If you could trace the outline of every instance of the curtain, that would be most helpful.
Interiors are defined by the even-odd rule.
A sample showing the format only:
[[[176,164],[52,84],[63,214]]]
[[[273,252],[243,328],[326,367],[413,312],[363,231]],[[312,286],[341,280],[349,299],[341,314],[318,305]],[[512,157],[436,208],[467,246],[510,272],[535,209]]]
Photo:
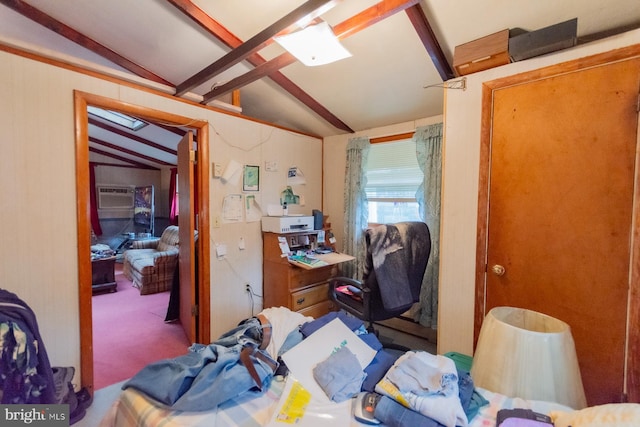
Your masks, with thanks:
[[[102,235],[102,232],[98,214],[97,195],[95,173],[96,164],[92,162],[89,163],[90,183],[90,217],[91,227],[95,235],[98,236]]]
[[[368,207],[365,190],[366,182],[365,168],[370,144],[368,137],[356,137],[349,140],[346,151],[345,191],[344,198],[344,230],[343,251],[355,257],[355,261],[342,265],[342,275],[358,279],[362,279],[362,268],[365,253],[363,233],[368,223]]]
[[[178,202],[176,188],[177,168],[171,168],[170,171],[171,172],[170,179],[169,191],[170,201],[170,210],[169,221],[170,225],[178,225]]]
[[[442,165],[442,123],[417,128],[413,138],[416,143],[416,152],[418,163],[424,175],[423,181],[416,193],[416,198],[419,204],[420,214],[429,228],[431,237],[431,251],[421,290],[419,309],[414,315],[414,320],[418,321],[421,325],[435,329],[437,325],[440,245],[439,246],[441,201]]]

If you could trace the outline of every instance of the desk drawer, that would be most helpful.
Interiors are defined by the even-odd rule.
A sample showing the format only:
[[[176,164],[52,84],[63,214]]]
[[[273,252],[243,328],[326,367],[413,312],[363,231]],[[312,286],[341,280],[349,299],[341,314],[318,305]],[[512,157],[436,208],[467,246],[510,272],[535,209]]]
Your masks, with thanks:
[[[297,311],[323,301],[328,300],[328,294],[329,284],[327,283],[300,291],[291,293],[291,308],[293,311]]]
[[[324,267],[316,269],[308,270],[297,267],[292,267],[290,273],[290,289],[295,289],[316,283],[320,283],[326,281],[334,275],[335,267]]]
[[[331,300],[327,300],[316,304],[297,311],[301,314],[305,316],[309,316],[315,318],[315,319],[319,318],[328,313],[336,310],[335,304]]]

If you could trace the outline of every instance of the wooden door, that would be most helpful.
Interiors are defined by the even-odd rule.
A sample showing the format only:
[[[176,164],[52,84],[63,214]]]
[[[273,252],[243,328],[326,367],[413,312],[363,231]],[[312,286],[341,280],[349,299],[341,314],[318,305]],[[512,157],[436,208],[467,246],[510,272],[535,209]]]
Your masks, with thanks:
[[[628,293],[629,288],[637,122],[637,108],[640,73],[640,60],[635,59],[562,74],[494,91],[490,159],[486,262],[486,312],[496,306],[515,306],[539,311],[563,320],[571,326],[589,405],[620,401],[623,397]]]
[[[194,238],[195,222],[194,214],[195,210],[192,194],[195,194],[194,183],[194,170],[195,150],[192,131],[188,131],[178,144],[178,188],[179,210],[178,222],[179,228],[179,270],[180,288],[179,295],[180,305],[179,315],[181,324],[190,342],[197,342],[197,302],[196,297],[197,293],[196,268],[193,254],[196,254]]]

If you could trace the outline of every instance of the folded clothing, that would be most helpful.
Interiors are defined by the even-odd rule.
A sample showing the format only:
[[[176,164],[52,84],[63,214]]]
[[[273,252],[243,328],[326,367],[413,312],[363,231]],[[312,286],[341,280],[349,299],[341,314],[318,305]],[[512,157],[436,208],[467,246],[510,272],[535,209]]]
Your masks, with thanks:
[[[316,365],[313,369],[313,374],[314,378],[318,384],[332,401],[339,403],[349,399],[359,393],[366,375],[362,370],[356,356],[346,347],[342,347],[334,352],[326,359]]]
[[[428,417],[447,427],[466,426],[468,421],[460,400],[458,384],[458,374],[454,362],[445,356],[433,355],[424,351],[410,351],[400,356],[384,377],[376,386],[377,392],[390,397],[407,407]],[[417,365],[422,366],[421,370],[416,370]],[[430,367],[426,370],[424,366]],[[422,373],[427,371],[427,375]]]

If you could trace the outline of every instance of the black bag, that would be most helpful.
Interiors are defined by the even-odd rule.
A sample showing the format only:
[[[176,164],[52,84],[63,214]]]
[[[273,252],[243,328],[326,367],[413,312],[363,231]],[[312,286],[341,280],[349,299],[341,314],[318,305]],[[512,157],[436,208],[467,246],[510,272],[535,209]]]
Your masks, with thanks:
[[[497,418],[496,427],[544,427],[553,426],[553,423],[550,417],[546,415],[538,413],[528,409],[517,408],[515,409],[502,409],[498,411]]]

